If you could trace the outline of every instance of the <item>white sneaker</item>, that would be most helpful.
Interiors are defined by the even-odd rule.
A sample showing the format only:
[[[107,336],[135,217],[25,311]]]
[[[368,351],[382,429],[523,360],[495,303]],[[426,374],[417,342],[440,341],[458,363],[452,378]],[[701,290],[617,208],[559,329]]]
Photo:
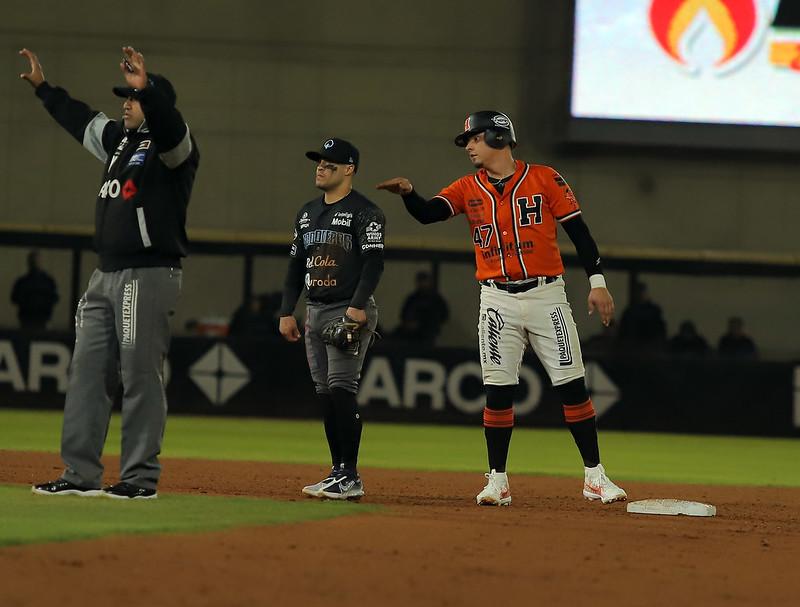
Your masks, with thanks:
[[[627,493],[621,488],[616,485],[608,478],[602,465],[598,464],[595,468],[584,468],[585,472],[583,494],[588,500],[600,500],[604,504],[627,500]]]
[[[509,487],[508,479],[506,473],[498,473],[493,469],[490,473],[486,473],[485,476],[488,480],[487,484],[481,492],[477,495],[476,500],[478,505],[509,506],[512,500]]]

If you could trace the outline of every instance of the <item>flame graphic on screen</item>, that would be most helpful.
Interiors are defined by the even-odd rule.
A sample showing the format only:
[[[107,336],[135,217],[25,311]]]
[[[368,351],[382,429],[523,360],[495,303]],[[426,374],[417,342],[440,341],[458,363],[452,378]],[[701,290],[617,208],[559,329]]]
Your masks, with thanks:
[[[722,40],[724,51],[722,57],[715,63],[716,67],[722,67],[740,54],[755,32],[757,23],[757,13],[756,0],[653,0],[650,9],[650,23],[655,38],[668,55],[681,64],[686,65],[688,61],[681,55],[680,46],[681,40],[688,32],[692,24],[703,10],[707,14]]]

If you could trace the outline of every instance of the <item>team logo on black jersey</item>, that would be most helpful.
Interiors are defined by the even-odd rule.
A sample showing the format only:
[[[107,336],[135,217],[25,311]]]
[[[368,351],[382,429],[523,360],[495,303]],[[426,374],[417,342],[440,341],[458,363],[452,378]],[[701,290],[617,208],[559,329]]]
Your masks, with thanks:
[[[347,233],[340,232],[332,230],[314,230],[303,234],[303,242],[306,249],[313,245],[321,244],[325,244],[337,246],[347,251],[352,250],[352,235]]]
[[[302,216],[299,220],[298,222],[298,226],[302,229],[309,227],[311,220],[309,216],[308,212],[304,212]]]

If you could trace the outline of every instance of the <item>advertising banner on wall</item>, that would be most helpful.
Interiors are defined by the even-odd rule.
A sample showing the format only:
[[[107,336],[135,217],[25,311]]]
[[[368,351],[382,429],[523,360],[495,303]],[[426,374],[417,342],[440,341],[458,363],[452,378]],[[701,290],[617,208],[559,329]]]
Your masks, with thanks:
[[[586,379],[601,427],[608,429],[664,432],[800,436],[800,365],[752,361],[688,360],[611,356],[586,359]],[[302,345],[275,340],[244,340],[184,337],[174,338],[165,374],[170,413],[295,418],[318,418],[319,414]],[[378,344],[365,364],[358,398],[366,421],[416,422],[481,425],[484,404],[477,353],[469,349],[400,347]],[[0,333],[0,407],[62,409],[67,386],[72,343],[70,335],[28,337],[16,332]],[[537,360],[526,355],[520,370],[520,382],[515,401],[516,424],[530,427],[562,427],[561,406]]]

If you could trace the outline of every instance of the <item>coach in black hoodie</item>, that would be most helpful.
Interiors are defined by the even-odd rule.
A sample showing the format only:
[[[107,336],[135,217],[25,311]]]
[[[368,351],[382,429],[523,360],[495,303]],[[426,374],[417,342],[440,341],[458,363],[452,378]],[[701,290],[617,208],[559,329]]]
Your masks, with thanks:
[[[158,459],[166,418],[167,405],[164,390],[163,367],[170,341],[169,321],[181,288],[181,259],[187,253],[186,212],[199,160],[197,145],[176,107],[176,93],[166,77],[146,72],[142,54],[125,46],[120,66],[127,86],[113,88],[114,95],[124,98],[122,121],[112,120],[46,82],[37,56],[26,48],[19,52],[30,60],[30,72],[20,75],[31,84],[53,118],[105,165],[95,207],[95,245],[100,260],[76,311],[76,339],[65,405],[61,452],[66,468],[60,479],[34,486],[32,492],[45,495],[101,495],[122,499],[155,499],[160,470]],[[121,472],[119,483],[101,489],[103,468],[100,458],[108,427],[113,396],[121,380],[123,386]]]

